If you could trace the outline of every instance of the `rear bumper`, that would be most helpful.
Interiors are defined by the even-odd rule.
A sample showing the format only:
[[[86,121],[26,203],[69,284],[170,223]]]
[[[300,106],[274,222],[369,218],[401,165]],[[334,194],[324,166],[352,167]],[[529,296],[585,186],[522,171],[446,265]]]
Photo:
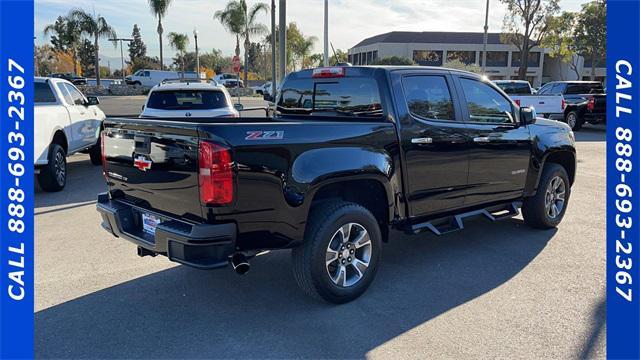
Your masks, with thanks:
[[[196,268],[203,269],[213,269],[227,266],[229,257],[235,252],[236,242],[236,225],[232,223],[212,225],[206,224],[193,224],[153,213],[122,201],[110,199],[106,192],[98,196],[97,210],[102,215],[102,227],[116,237],[125,239],[131,242],[153,254],[158,254],[166,256],[172,261]],[[153,214],[163,221],[157,226],[155,236],[148,234],[142,230],[141,219],[141,212]]]
[[[564,121],[564,113],[552,113],[548,114],[545,114],[548,119],[560,121]]]
[[[606,121],[606,113],[597,113],[585,112],[584,117],[585,121],[592,124],[603,123],[607,122]]]

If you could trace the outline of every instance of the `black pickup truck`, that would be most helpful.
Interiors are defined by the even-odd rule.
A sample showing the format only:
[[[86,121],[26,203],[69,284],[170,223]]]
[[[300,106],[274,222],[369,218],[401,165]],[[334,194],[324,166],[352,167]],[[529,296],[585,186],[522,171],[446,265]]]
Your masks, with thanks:
[[[566,105],[564,115],[564,119],[555,119],[558,120],[563,120],[570,126],[573,131],[579,131],[585,123],[597,124],[606,122],[606,95],[601,83],[596,81],[558,81],[545,84],[538,92],[539,95],[563,95]]]
[[[461,229],[466,216],[485,216],[492,220],[516,216],[521,208],[525,222],[540,229],[557,227],[565,213],[576,172],[575,137],[566,124],[537,118],[533,109],[519,108],[500,89],[476,75],[455,70],[423,67],[339,67],[300,71],[287,76],[277,100],[275,116],[260,118],[156,119],[114,118],[106,120],[103,135],[104,172],[109,192],[99,195],[97,207],[107,232],[137,244],[139,256],[163,255],[176,262],[205,270],[232,265],[240,274],[249,270],[248,260],[265,250],[292,249],[294,275],[301,288],[310,295],[335,303],[349,302],[362,294],[372,282],[380,261],[382,243],[388,241],[391,228],[412,233],[427,231],[439,234]]]

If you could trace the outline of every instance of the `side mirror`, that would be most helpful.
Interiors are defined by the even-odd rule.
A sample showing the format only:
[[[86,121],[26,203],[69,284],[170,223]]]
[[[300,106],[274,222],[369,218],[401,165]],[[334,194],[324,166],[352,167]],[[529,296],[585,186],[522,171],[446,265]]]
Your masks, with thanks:
[[[235,111],[236,110],[240,112],[244,110],[244,106],[242,105],[243,104],[238,103],[234,104]]]
[[[145,109],[145,105],[143,104],[141,108],[143,112]]]
[[[537,117],[537,113],[535,109],[532,107],[528,107],[524,108],[520,108],[520,123],[523,125],[527,125],[535,123]]]
[[[89,106],[95,106],[100,104],[98,97],[92,96],[87,96],[87,101],[86,105]]]
[[[269,102],[273,102],[274,100],[272,95],[268,94],[264,94],[263,96],[263,100]]]

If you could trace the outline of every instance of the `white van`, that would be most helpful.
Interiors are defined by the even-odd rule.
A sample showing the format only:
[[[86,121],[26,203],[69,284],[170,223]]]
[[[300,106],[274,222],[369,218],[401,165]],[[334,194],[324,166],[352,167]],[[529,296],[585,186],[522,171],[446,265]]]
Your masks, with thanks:
[[[151,88],[163,82],[161,81],[172,79],[177,79],[181,78],[181,72],[171,71],[154,70],[146,69],[141,69],[136,72],[132,75],[130,75],[125,78],[126,83],[130,85],[139,85]],[[184,72],[184,78],[191,78],[196,79],[197,77],[196,72]]]

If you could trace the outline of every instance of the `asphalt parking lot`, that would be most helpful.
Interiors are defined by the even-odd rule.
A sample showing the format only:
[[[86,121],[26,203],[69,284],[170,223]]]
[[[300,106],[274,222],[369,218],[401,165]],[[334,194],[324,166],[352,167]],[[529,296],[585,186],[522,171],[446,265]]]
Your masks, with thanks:
[[[100,167],[92,166],[86,154],[70,157],[67,188],[59,193],[36,192],[36,270],[35,349],[37,358],[440,358],[605,358],[605,132],[601,129],[586,128],[577,134],[579,161],[578,172],[567,215],[558,230],[539,231],[528,228],[520,218],[494,223],[479,219],[468,223],[466,230],[441,237],[425,234],[414,236],[395,234],[384,249],[382,262],[376,280],[365,296],[341,307],[320,303],[305,296],[296,286],[290,267],[290,251],[275,252],[255,259],[250,273],[242,278],[228,269],[205,272],[170,263],[165,257],[138,258],[133,244],[114,238],[101,229],[95,206],[96,194],[105,190]],[[107,114],[139,109],[136,99],[104,98],[101,105]]]

